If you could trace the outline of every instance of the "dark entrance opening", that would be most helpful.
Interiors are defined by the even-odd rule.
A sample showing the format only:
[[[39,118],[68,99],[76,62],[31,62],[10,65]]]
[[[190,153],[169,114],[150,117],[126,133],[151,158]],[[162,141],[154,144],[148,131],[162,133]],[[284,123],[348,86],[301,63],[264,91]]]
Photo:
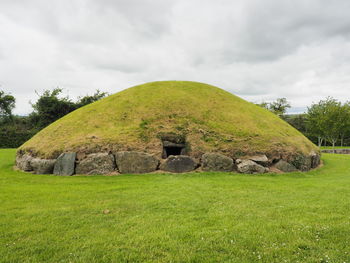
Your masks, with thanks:
[[[167,157],[171,155],[181,155],[182,149],[182,147],[166,146],[165,145],[164,149],[166,156]]]
[[[172,142],[167,141],[163,141],[163,149],[162,158],[166,159],[167,158],[171,155],[182,155],[186,154],[185,151],[185,144],[174,143]]]

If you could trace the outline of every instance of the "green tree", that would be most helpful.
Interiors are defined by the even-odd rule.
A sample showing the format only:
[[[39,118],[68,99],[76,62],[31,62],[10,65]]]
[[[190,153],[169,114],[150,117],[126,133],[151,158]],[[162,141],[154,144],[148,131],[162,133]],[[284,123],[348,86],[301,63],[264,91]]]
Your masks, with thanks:
[[[69,99],[69,97],[62,97],[58,96],[62,93],[62,89],[56,88],[51,91],[46,89],[42,94],[36,93],[39,97],[36,103],[32,104],[34,110],[32,114],[31,113],[31,118],[38,128],[42,128],[46,126],[77,108],[76,104]]]
[[[63,90],[60,88],[56,88],[51,91],[46,89],[42,94],[37,93],[39,98],[32,106],[34,110],[30,117],[31,120],[38,129],[42,129],[53,122],[69,113],[81,107],[96,101],[106,96],[107,94],[106,92],[102,92],[98,90],[91,96],[87,95],[83,97],[78,98],[76,102],[72,101],[68,96],[64,97],[61,96]]]
[[[291,106],[289,102],[288,102],[286,98],[278,98],[277,100],[269,104],[269,110],[274,113],[278,115],[279,116],[283,116],[286,112],[288,108],[291,108]]]
[[[285,115],[284,114],[283,119],[287,122],[292,126],[301,132],[305,135],[307,135],[308,131],[307,127],[306,126],[306,118],[307,118],[306,114],[288,114],[290,115]]]
[[[79,97],[77,102],[76,104],[78,108],[89,104],[99,100],[107,96],[109,94],[106,92],[101,92],[100,90],[96,90],[96,92],[92,95],[87,95],[83,97]]]
[[[269,104],[270,103],[266,102],[262,101],[264,102],[258,103],[256,105],[268,110],[269,110]]]
[[[343,127],[343,123],[342,122],[344,114],[343,113],[343,109],[340,102],[334,99],[331,99],[327,101],[325,114],[326,125],[325,130],[326,137],[332,144],[334,150],[336,143],[340,136]]]
[[[347,107],[342,106],[342,103],[331,97],[327,97],[326,99],[313,104],[308,108],[307,117],[307,124],[309,131],[316,135],[318,138],[318,145],[321,146],[324,139],[328,140],[332,145],[334,149],[336,143],[347,126]]]
[[[12,111],[15,107],[15,103],[16,101],[13,95],[7,94],[3,91],[0,90],[0,118],[5,119],[11,119],[12,117]]]
[[[315,135],[318,139],[318,146],[321,147],[323,142],[325,138],[326,131],[325,130],[325,105],[324,101],[320,101],[320,102],[312,104],[309,108],[308,106],[307,115],[307,120],[306,124],[307,128],[310,133]]]
[[[346,136],[350,134],[350,102],[347,102],[342,105],[341,113],[341,117],[340,123],[342,127],[341,126],[340,137],[340,146],[343,146],[344,144],[344,140],[346,137]]]
[[[264,102],[257,104],[255,104],[270,111],[281,117],[285,114],[288,108],[291,108],[291,106],[289,102],[288,102],[286,98],[279,98],[275,100],[277,101],[269,102]]]

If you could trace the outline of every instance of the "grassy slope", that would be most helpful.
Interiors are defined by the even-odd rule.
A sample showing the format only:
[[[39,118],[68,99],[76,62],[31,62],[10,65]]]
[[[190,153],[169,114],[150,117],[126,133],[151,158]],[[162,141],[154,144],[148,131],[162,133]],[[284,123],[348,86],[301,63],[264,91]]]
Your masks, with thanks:
[[[0,262],[240,262],[350,262],[350,190],[350,156],[338,155],[324,155],[325,167],[306,173],[296,173],[281,175],[265,175],[255,176],[219,173],[168,175],[153,174],[143,175],[127,175],[111,177],[61,177],[46,175],[34,175],[12,171],[15,150],[0,150]],[[110,209],[110,214],[102,214],[103,209]]]
[[[211,149],[230,148],[247,151],[268,151],[275,148],[287,149],[294,146],[300,151],[309,153],[311,149],[318,150],[303,135],[273,114],[251,103],[245,101],[221,89],[201,83],[177,81],[153,82],[131,88],[115,94],[95,103],[82,108],[64,117],[43,130],[22,146],[22,149],[35,149],[42,156],[50,157],[55,153],[65,150],[75,150],[84,144],[88,148],[92,148],[96,145],[127,145],[139,150],[161,148],[157,136],[158,132],[170,132],[187,133],[188,138],[194,149],[199,151]]]

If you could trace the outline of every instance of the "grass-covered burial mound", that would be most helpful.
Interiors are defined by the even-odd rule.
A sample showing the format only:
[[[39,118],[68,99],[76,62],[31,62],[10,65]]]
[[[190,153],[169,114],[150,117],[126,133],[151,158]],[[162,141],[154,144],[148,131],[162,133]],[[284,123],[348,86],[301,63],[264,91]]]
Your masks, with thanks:
[[[17,152],[17,168],[38,173],[50,173],[71,175],[75,173],[88,174],[137,173],[153,172],[158,169],[171,172],[186,172],[195,170],[214,171],[236,171],[244,173],[263,173],[269,171],[281,171],[308,170],[319,165],[319,149],[299,132],[275,115],[230,93],[216,87],[202,83],[182,81],[163,81],[148,83],[130,88],[72,112],[44,129],[20,147]]]

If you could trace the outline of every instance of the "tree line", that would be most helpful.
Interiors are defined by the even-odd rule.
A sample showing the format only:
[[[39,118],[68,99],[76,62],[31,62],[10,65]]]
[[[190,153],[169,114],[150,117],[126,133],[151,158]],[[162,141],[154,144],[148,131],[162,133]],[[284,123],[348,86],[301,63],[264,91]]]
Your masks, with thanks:
[[[287,109],[291,107],[290,103],[284,98],[280,98],[271,103],[264,103],[256,104],[267,109],[276,114],[301,132],[312,141],[320,147],[324,145],[331,145],[333,148],[338,145],[342,146],[350,144],[350,102],[343,103],[332,97],[327,97],[327,98],[316,103],[312,103],[307,109],[306,113],[302,114],[286,114]]]
[[[58,119],[75,110],[86,105],[99,100],[109,94],[98,90],[93,94],[80,97],[74,101],[67,96],[62,96],[64,90],[60,88],[56,88],[52,90],[46,90],[41,93],[36,92],[38,98],[36,102],[31,104],[33,111],[27,116],[22,116],[14,115],[13,113],[16,103],[15,97],[0,90],[0,148],[15,148],[19,146],[29,139],[39,131]]]
[[[328,141],[334,147],[340,142],[340,146],[344,146],[344,140],[349,137],[350,133],[350,102],[341,103],[341,102],[331,97],[327,97],[326,99],[313,104],[309,107],[308,107],[306,123],[307,128],[310,133],[317,137],[317,142],[320,147],[325,140],[326,144]]]

